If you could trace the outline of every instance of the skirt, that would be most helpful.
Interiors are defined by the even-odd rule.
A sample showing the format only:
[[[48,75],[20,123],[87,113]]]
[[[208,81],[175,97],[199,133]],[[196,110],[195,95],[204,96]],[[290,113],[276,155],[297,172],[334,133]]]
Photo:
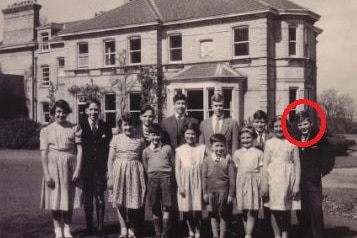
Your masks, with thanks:
[[[112,202],[113,207],[121,206],[130,209],[139,209],[143,207],[144,203],[146,190],[144,169],[142,163],[136,160],[131,160],[117,159],[114,161],[112,177],[113,185],[113,192],[109,198],[109,202]]]
[[[239,172],[238,170],[236,181],[236,187],[237,209],[240,210],[259,210],[261,207],[260,184],[260,173],[252,172]]]
[[[72,183],[72,177],[76,167],[76,155],[72,153],[67,152],[55,151],[49,151],[48,156],[48,167],[50,176],[54,182],[54,187],[49,188],[46,184],[43,178],[42,183],[40,208],[50,210],[69,211],[75,208],[79,208],[82,204],[83,199],[82,196],[82,191],[80,183]]]

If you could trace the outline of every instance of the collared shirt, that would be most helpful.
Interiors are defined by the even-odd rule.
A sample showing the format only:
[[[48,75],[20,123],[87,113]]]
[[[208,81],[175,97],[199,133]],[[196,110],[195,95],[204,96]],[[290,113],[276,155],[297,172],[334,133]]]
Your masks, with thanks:
[[[214,133],[217,133],[221,132],[222,128],[223,121],[223,117],[222,115],[219,119],[215,114],[213,114],[212,119],[212,127],[214,131]],[[217,132],[215,131],[217,120],[219,124],[219,131]]]
[[[175,111],[175,117],[177,120],[182,119],[183,119],[187,116],[185,114],[181,115],[178,115]]]
[[[211,157],[214,162],[218,163],[219,162],[226,157],[225,155],[219,156],[218,156],[214,153],[213,152]]]
[[[153,151],[157,151],[161,149],[162,145],[162,143],[160,143],[158,147],[156,147],[151,143],[150,142],[149,148],[153,150]]]

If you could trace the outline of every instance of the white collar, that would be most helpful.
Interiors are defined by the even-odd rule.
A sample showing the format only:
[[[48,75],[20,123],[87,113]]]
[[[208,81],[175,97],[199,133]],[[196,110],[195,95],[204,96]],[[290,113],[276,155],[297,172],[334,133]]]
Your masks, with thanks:
[[[224,119],[224,115],[220,116],[222,117],[217,117],[214,113],[212,116],[213,121],[214,120],[223,120]]]
[[[92,126],[93,124],[97,126],[98,124],[98,120],[94,121],[89,118],[88,119],[89,125]]]
[[[221,161],[223,160],[221,159],[225,159],[226,156],[224,155],[219,157],[214,153],[212,153],[212,160],[217,163]]]
[[[154,151],[157,151],[161,149],[162,147],[162,143],[159,143],[161,144],[157,147],[154,147],[152,143],[150,143],[149,148]]]

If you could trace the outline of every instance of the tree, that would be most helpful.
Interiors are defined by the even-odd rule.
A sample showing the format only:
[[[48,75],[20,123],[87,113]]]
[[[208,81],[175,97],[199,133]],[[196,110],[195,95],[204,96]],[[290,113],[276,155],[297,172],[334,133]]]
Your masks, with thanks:
[[[356,109],[357,109],[355,101],[350,94],[339,94],[337,90],[333,89],[329,89],[323,91],[318,98],[318,102],[324,110],[326,116],[327,122],[327,127],[330,133],[345,133],[350,132],[353,126],[353,122],[355,118],[356,114]]]

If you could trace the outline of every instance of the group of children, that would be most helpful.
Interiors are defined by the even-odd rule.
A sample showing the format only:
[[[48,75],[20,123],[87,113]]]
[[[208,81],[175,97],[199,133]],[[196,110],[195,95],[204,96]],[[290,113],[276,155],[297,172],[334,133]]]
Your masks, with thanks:
[[[209,146],[205,143],[200,143],[200,128],[196,120],[187,120],[181,126],[180,134],[183,140],[181,144],[177,143],[177,148],[165,143],[164,126],[153,123],[144,123],[142,134],[135,132],[134,119],[131,114],[123,114],[118,123],[120,133],[111,139],[107,164],[107,186],[110,191],[109,200],[117,211],[119,222],[121,228],[119,238],[136,237],[136,230],[146,198],[152,210],[154,228],[157,238],[163,238],[168,237],[170,224],[170,213],[178,207],[188,228],[188,238],[199,238],[201,234],[202,211],[207,209],[211,224],[213,238],[224,238],[234,207],[243,212],[243,222],[245,233],[245,238],[251,238],[254,230],[259,210],[264,206],[270,209],[265,215],[270,217],[272,227],[275,238],[287,238],[290,221],[290,211],[301,208],[299,194],[301,169],[298,148],[285,139],[281,126],[281,117],[276,117],[272,122],[272,133],[267,133],[268,118],[265,112],[259,110],[253,116],[253,122],[251,126],[245,126],[240,129],[239,134],[240,149],[232,149],[231,143],[226,136],[220,133],[213,133],[209,138]],[[43,154],[45,181],[49,190],[53,178],[48,174],[46,153],[62,155],[62,148],[49,149],[47,138],[44,133],[50,130],[51,124],[41,132],[41,147]],[[73,145],[80,145],[80,138],[77,142],[78,129],[68,126],[67,135],[72,136],[69,140]],[[56,237],[72,237],[67,227],[64,236],[59,235],[59,225],[55,223]],[[150,114],[154,118],[154,110],[149,107],[142,111],[142,115]],[[77,183],[80,167],[73,171],[73,181]],[[81,149],[77,146],[77,152],[81,153]],[[75,160],[72,153],[71,160]],[[57,110],[54,114],[56,119]],[[77,164],[81,162],[78,158]]]

